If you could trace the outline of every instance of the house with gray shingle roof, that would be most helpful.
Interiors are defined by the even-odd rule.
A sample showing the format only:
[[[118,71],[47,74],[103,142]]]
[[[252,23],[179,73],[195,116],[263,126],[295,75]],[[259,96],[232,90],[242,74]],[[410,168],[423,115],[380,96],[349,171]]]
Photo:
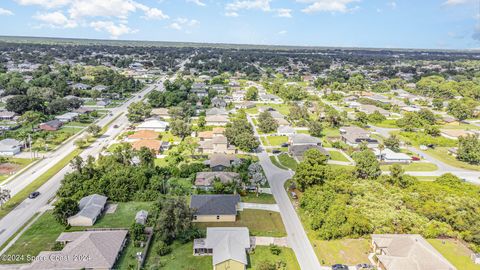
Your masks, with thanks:
[[[68,218],[68,224],[71,226],[93,226],[97,219],[102,213],[106,204],[107,198],[108,197],[96,194],[92,194],[81,199],[79,203],[79,207],[80,211],[75,215]]]
[[[240,200],[240,196],[238,194],[232,195],[228,195],[219,194],[215,195],[192,195],[190,203],[190,207],[193,211],[193,222],[234,222],[236,219],[237,211],[239,207]]]

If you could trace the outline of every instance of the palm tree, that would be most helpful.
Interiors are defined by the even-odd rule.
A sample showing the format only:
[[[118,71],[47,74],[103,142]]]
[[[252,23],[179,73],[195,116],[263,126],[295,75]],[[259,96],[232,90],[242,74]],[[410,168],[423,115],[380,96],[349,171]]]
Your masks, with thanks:
[[[385,145],[383,144],[379,144],[378,149],[379,147],[380,159],[380,163],[383,159],[382,151],[385,149]]]

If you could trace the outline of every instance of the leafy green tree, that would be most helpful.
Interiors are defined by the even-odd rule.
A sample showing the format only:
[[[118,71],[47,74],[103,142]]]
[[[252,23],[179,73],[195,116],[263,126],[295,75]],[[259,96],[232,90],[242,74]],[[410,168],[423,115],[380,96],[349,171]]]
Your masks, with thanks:
[[[354,174],[359,178],[366,179],[375,179],[382,174],[381,173],[380,165],[374,153],[367,149],[353,154],[353,158],[356,163]]]
[[[395,152],[399,152],[400,150],[400,142],[399,138],[395,135],[391,135],[390,137],[384,140],[384,145],[388,148]]]
[[[204,128],[206,125],[206,120],[205,116],[199,116],[198,120],[197,125],[199,128]]]
[[[265,112],[260,113],[258,117],[258,125],[261,131],[265,133],[270,133],[276,131],[278,127],[278,123],[276,121],[271,115],[268,111],[263,111]]]
[[[173,120],[170,124],[170,130],[173,135],[178,136],[182,138],[184,138],[188,136],[192,133],[192,129],[190,124],[189,123],[185,121],[180,119],[175,119],[177,120]]]
[[[435,98],[434,100],[433,98],[432,105],[435,110],[442,110],[444,106],[443,104],[443,100],[439,98]]]
[[[401,128],[406,131],[413,131],[418,128],[420,128],[424,125],[424,121],[422,119],[417,113],[412,112],[408,112],[404,114],[404,117],[396,121],[396,124]]]
[[[437,126],[431,125],[427,125],[426,127],[425,125],[424,132],[427,134],[431,136],[437,137],[440,136],[440,130]]]
[[[463,161],[467,162],[471,164],[480,164],[480,140],[478,135],[470,135],[459,137],[459,144],[457,154],[457,159]]]
[[[373,114],[368,115],[368,121],[375,124],[382,122],[382,121],[386,120],[386,117],[383,115],[377,110],[372,113]]]
[[[145,102],[140,101],[139,102],[135,102],[130,104],[128,108],[128,110],[127,117],[129,121],[135,123],[142,121],[151,116],[152,107],[148,104],[143,103]]]
[[[456,118],[461,121],[471,117],[473,116],[473,109],[468,106],[464,101],[458,100],[453,100],[451,101],[450,101],[447,109],[448,113],[455,117]]]
[[[96,137],[100,134],[101,130],[101,127],[97,125],[93,124],[89,126],[88,126],[86,130],[89,133],[93,136]]]
[[[364,112],[357,112],[356,115],[356,121],[362,126],[367,126],[368,124],[368,115]]]
[[[245,95],[245,99],[251,101],[256,101],[258,98],[258,89],[255,87],[253,86],[248,88],[246,93]]]
[[[35,111],[27,111],[17,120],[21,123],[25,125],[27,125],[27,124],[31,126],[32,130],[34,130],[35,126],[45,119],[45,117],[42,113]]]
[[[161,209],[157,223],[155,228],[158,233],[159,239],[163,241],[167,244],[170,244],[181,235],[192,228],[192,213],[186,202],[184,198],[171,198],[161,203]]]
[[[146,240],[145,227],[143,224],[141,224],[134,222],[130,228],[130,235],[133,241],[135,242],[140,241],[144,241]]]
[[[308,127],[309,125],[309,132],[312,136],[319,137],[323,136],[322,132],[323,130],[323,123],[319,120],[312,120],[314,121],[310,121]]]
[[[60,224],[67,225],[67,218],[74,215],[79,211],[78,202],[70,198],[62,198],[55,202],[54,207],[53,214],[55,218]]]

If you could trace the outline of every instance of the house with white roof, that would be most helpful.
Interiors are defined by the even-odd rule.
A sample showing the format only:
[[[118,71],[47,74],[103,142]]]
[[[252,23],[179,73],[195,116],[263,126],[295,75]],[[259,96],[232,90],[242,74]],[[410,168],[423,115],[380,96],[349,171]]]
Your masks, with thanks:
[[[147,119],[142,123],[138,125],[136,129],[139,130],[152,130],[158,132],[162,132],[166,131],[169,126],[169,123],[165,121],[163,121],[156,119]]]
[[[22,146],[23,146],[22,142],[19,141],[15,139],[8,138],[0,141],[0,156],[13,156],[21,152]]]
[[[399,153],[395,152],[388,148],[382,149],[384,150],[379,150],[378,148],[374,148],[373,151],[378,160],[379,160],[385,163],[409,163],[413,160],[412,159],[411,157],[404,153]]]

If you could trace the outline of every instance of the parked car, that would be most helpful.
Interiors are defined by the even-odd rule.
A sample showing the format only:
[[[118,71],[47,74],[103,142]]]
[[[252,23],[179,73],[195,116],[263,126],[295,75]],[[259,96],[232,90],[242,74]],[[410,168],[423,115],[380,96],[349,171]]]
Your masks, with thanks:
[[[118,125],[114,125],[113,128],[118,128],[119,126]]]
[[[281,147],[287,147],[290,145],[287,143],[283,143],[282,142]]]
[[[275,154],[279,154],[283,151],[277,150],[272,150],[272,153]]]
[[[412,156],[412,160],[415,161],[420,161],[421,160],[420,157],[414,156]]]
[[[40,192],[39,191],[35,191],[31,193],[30,193],[28,197],[28,198],[33,199],[34,199],[40,195]]]
[[[347,265],[339,264],[334,264],[336,265],[332,265],[332,270],[347,270],[349,269]]]

